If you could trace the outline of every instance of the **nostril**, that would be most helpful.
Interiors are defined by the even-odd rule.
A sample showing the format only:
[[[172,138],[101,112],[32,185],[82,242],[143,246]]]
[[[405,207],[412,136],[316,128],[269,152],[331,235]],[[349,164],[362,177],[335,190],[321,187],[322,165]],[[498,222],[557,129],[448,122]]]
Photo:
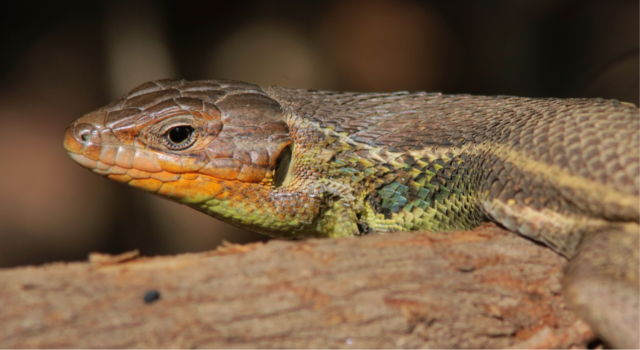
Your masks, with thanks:
[[[89,124],[77,124],[75,127],[75,133],[76,137],[78,140],[82,140],[84,142],[88,142],[90,141],[92,137],[92,133],[94,130],[93,126]]]

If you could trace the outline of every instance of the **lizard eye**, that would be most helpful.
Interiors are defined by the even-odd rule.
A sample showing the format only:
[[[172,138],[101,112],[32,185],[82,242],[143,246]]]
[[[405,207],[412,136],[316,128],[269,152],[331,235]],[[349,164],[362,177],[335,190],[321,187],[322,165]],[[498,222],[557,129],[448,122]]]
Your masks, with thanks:
[[[191,135],[194,129],[190,126],[176,126],[178,127],[171,128],[168,133],[168,137],[171,142],[177,145],[182,143],[187,140]]]
[[[196,136],[195,129],[192,125],[186,124],[178,124],[180,125],[175,125],[167,129],[162,138],[162,142],[167,149],[176,150],[182,150],[187,148],[194,144],[197,138]]]

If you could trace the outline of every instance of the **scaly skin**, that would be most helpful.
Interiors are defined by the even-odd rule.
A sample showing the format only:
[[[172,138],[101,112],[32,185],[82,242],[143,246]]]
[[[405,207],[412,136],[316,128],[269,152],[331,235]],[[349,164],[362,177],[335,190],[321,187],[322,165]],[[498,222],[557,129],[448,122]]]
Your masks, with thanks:
[[[189,206],[237,226],[276,237],[342,237],[374,232],[470,229],[492,219],[515,232],[545,244],[573,261],[567,267],[564,290],[570,304],[611,346],[638,348],[638,247],[640,148],[638,107],[617,101],[598,99],[540,99],[397,92],[382,94],[324,92],[260,86],[232,81],[201,81],[163,80],[143,84],[119,100],[78,119],[68,127],[63,144],[75,161],[99,174]],[[173,142],[169,132],[176,127],[191,127],[185,142]]]

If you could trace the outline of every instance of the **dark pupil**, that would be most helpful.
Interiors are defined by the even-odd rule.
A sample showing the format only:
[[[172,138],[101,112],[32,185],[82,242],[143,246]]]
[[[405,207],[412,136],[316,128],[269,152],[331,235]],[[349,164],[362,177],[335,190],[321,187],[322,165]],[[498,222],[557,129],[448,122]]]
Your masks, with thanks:
[[[170,130],[168,135],[171,142],[178,144],[183,142],[188,139],[192,132],[193,132],[193,128],[190,126],[178,126],[171,129]]]

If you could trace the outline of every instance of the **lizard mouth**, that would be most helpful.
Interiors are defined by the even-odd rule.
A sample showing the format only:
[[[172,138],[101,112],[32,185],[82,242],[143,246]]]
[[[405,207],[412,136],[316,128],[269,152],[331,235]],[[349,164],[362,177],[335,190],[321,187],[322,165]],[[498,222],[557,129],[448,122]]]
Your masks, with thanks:
[[[95,173],[120,182],[128,182],[134,179],[148,179],[152,178],[163,182],[174,181],[180,178],[180,174],[175,174],[164,171],[156,159],[145,150],[132,145],[128,145],[103,143],[100,133],[91,125],[74,123],[69,126],[65,133],[63,144],[69,155],[75,162]]]

